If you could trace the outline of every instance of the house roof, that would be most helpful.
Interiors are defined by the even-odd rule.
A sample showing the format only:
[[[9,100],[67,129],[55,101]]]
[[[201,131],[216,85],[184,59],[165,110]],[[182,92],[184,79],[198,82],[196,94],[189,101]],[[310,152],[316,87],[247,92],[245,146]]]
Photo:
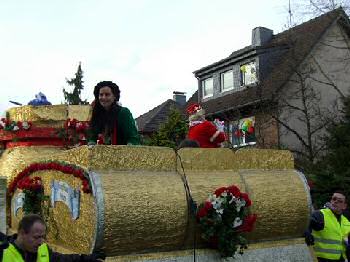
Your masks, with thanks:
[[[139,132],[144,133],[151,133],[157,131],[162,123],[166,122],[170,112],[172,108],[176,108],[177,109],[181,112],[183,112],[183,106],[182,106],[173,100],[172,99],[168,99],[168,100],[157,106],[146,113],[136,118],[136,121],[138,126]]]
[[[184,109],[186,109],[188,105],[195,103],[198,103],[198,88],[188,100],[186,103],[186,105]]]
[[[224,63],[228,63],[235,58],[243,56],[243,55],[251,52],[255,52],[258,47],[248,46],[233,52],[232,54],[227,57],[220,60],[204,67],[200,68],[200,69],[193,72],[196,75],[200,75],[208,70],[210,70],[217,66],[219,66],[223,64]]]
[[[337,9],[315,18],[297,26],[273,36],[269,42],[260,48],[267,49],[265,48],[283,47],[285,50],[273,67],[271,73],[256,86],[246,88],[242,90],[215,99],[211,99],[201,104],[206,110],[207,115],[211,115],[251,105],[266,99],[270,99],[276,91],[282,87],[295,71],[295,68],[302,62],[329,27],[336,21],[342,21],[348,24],[349,20],[342,7]],[[252,47],[246,47],[234,52],[228,57],[224,59],[196,71],[194,73],[198,75],[201,71],[210,69],[210,67],[217,67],[220,63],[224,62],[233,57],[239,56],[245,52],[251,51]]]

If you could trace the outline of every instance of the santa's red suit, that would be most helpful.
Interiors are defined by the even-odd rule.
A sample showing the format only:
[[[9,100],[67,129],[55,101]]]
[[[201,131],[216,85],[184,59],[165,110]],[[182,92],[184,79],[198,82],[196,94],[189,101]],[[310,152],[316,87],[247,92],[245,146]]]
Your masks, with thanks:
[[[190,126],[188,134],[188,138],[192,140],[196,140],[199,144],[201,148],[215,148],[220,147],[220,143],[224,142],[225,140],[225,134],[224,132],[220,132],[217,128],[212,122],[205,120],[203,121],[194,121],[190,123]]]

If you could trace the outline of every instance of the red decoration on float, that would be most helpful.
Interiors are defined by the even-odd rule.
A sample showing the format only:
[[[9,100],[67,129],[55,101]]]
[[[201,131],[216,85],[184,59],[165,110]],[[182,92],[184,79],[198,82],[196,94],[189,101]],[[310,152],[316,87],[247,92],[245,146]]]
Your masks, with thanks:
[[[21,185],[21,181],[27,177],[34,172],[38,171],[47,170],[55,170],[60,171],[64,173],[73,175],[75,177],[79,178],[82,182],[82,191],[85,193],[91,193],[91,186],[88,173],[82,168],[75,165],[62,162],[58,162],[54,161],[55,162],[45,162],[33,163],[28,166],[20,172],[18,174],[12,181],[9,186],[8,191],[11,196],[14,193],[15,189]]]

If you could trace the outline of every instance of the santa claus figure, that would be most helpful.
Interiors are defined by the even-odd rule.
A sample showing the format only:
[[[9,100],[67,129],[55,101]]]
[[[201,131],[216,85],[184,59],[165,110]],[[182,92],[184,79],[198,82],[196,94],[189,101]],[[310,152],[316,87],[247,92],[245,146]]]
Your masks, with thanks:
[[[188,139],[194,140],[198,142],[201,148],[215,148],[220,147],[220,144],[226,140],[226,137],[222,126],[222,130],[219,130],[217,126],[212,123],[212,122],[205,120],[205,112],[203,108],[198,104],[192,104],[187,108],[187,112],[189,116],[189,126]]]

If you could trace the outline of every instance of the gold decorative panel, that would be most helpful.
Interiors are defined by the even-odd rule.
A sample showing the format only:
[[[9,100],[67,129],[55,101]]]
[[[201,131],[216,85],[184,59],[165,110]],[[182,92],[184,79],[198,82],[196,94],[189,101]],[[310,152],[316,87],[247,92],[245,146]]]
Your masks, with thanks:
[[[76,221],[72,220],[66,206],[59,202],[51,212],[49,223],[49,241],[58,246],[78,252],[88,252],[95,247],[102,247],[108,256],[175,250],[191,247],[193,235],[198,232],[195,227],[194,217],[189,216],[188,202],[184,181],[188,182],[191,195],[198,204],[206,200],[209,194],[219,187],[235,184],[243,191],[249,194],[253,202],[250,212],[257,214],[258,218],[255,231],[248,236],[251,241],[258,243],[265,240],[288,239],[300,236],[308,223],[311,203],[308,189],[302,174],[293,169],[293,159],[289,151],[267,150],[243,150],[186,148],[179,150],[178,155],[171,148],[139,146],[83,146],[64,151],[54,147],[30,147],[7,149],[0,159],[1,175],[11,179],[30,163],[47,160],[63,161],[78,165],[89,170],[93,185],[94,193],[87,195],[82,192],[80,216]],[[45,191],[49,194],[51,181],[55,179],[64,181],[74,188],[80,186],[80,180],[70,175],[66,175],[58,171],[42,171],[32,174],[41,176],[45,185]],[[16,228],[17,217],[11,220],[11,227]],[[204,243],[198,242],[199,248]]]
[[[127,254],[144,251],[177,249],[181,248],[186,236],[187,216],[187,204],[185,191],[181,180],[177,173],[173,172],[159,172],[139,171],[135,172],[125,171],[116,171],[104,172],[100,171],[101,177],[104,200],[104,248],[107,255]]]

